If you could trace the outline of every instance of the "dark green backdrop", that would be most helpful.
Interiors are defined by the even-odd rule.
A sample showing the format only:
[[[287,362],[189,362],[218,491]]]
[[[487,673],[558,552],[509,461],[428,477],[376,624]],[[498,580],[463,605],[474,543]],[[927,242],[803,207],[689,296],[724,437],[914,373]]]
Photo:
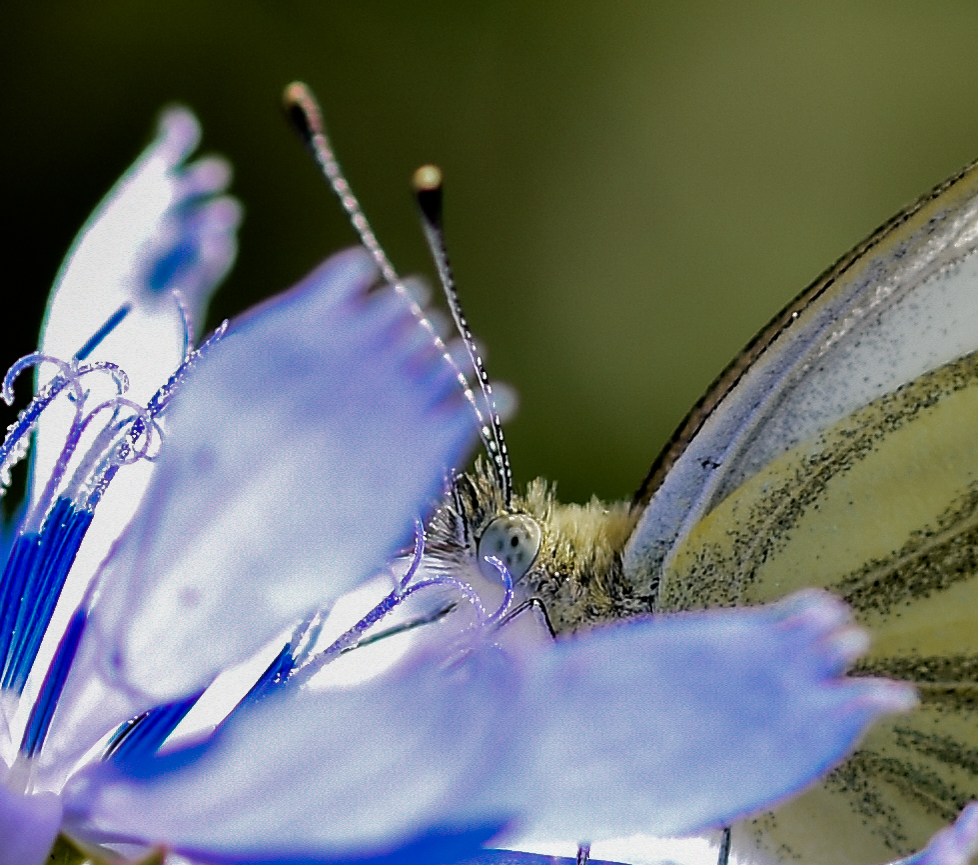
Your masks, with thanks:
[[[216,319],[290,283],[352,235],[278,113],[278,93],[288,80],[302,76],[320,92],[344,163],[384,243],[400,269],[431,272],[406,190],[408,175],[422,161],[438,161],[447,172],[448,228],[455,267],[471,323],[488,347],[490,372],[519,389],[523,404],[509,431],[516,474],[557,479],[567,499],[628,496],[665,438],[713,375],[768,317],[831,261],[907,202],[978,153],[978,4],[963,2],[682,3],[413,0],[408,2],[296,0],[81,0],[0,5],[0,82],[4,354],[9,360],[32,349],[41,303],[61,255],[88,211],[142,145],[159,106],[176,99],[195,107],[205,126],[205,148],[224,152],[236,165],[235,189],[248,207],[238,266],[216,301]]]

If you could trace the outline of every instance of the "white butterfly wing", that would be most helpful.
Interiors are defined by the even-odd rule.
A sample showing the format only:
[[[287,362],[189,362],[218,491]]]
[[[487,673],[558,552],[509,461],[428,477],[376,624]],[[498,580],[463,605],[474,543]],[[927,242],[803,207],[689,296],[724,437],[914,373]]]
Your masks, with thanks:
[[[972,164],[909,207],[839,261],[770,323],[720,377],[684,422],[635,497],[646,509],[625,551],[625,570],[641,584],[643,574],[654,580],[690,528],[724,498],[767,463],[867,403],[922,374],[978,348],[978,213],[978,166]]]
[[[921,689],[921,708],[874,729],[853,757],[813,790],[788,806],[734,831],[742,856],[756,849],[778,860],[859,865],[890,860],[913,851],[978,793],[978,261],[978,170],[972,165],[901,214],[832,268],[769,326],[723,375],[686,422],[636,498],[648,502],[625,551],[626,576],[655,592],[660,611],[763,602],[804,586],[824,586],[843,596],[875,637],[871,653],[856,672],[910,679]]]

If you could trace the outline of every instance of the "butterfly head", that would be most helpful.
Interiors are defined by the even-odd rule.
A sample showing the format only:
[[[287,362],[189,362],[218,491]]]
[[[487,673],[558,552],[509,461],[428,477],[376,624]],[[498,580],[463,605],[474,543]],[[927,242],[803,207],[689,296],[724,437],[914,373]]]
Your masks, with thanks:
[[[448,496],[426,527],[422,568],[473,589],[482,598],[499,592],[501,584],[512,583],[514,613],[530,604],[544,613],[552,634],[569,633],[591,624],[649,612],[652,601],[628,585],[622,574],[622,550],[639,516],[626,502],[608,506],[594,499],[586,506],[558,504],[551,486],[541,479],[533,482],[521,493],[515,490],[499,413],[491,384],[458,298],[442,231],[442,173],[433,166],[424,166],[415,173],[412,182],[425,234],[460,342],[468,357],[468,372],[457,367],[460,381],[473,380],[473,386],[465,386],[485,449],[486,459],[478,462],[471,472],[454,476]],[[285,90],[285,108],[348,215],[364,246],[370,251],[387,282],[398,286],[402,282],[376,239],[337,162],[316,99],[305,85],[295,82]],[[454,356],[431,328],[436,345],[454,363]]]
[[[650,612],[650,599],[636,594],[622,576],[621,553],[638,517],[625,502],[607,504],[594,499],[586,505],[563,505],[556,500],[553,486],[538,478],[521,491],[515,491],[507,505],[494,473],[483,459],[478,461],[472,471],[455,477],[448,497],[436,512],[426,531],[426,559],[430,566],[455,573],[474,585],[500,584],[498,568],[487,560],[490,555],[505,567],[515,586],[514,610],[532,601],[545,615],[552,634],[567,634],[594,624]]]

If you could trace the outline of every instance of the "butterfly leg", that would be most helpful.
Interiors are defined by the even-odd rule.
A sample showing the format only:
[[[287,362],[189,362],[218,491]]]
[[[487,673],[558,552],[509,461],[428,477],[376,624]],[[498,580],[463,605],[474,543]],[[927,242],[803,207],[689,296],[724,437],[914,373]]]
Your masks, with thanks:
[[[730,850],[731,842],[731,831],[730,827],[725,827],[722,831],[720,841],[718,855],[718,865],[729,865]]]
[[[533,612],[535,616],[543,622],[552,637],[556,639],[556,632],[551,623],[547,611],[546,607],[541,599],[535,597],[531,597],[521,603],[503,617],[499,622],[497,627],[502,628],[511,622],[521,614],[529,610]]]
[[[375,643],[388,638],[438,621],[454,610],[457,606],[456,602],[451,602],[431,613],[408,620],[366,637],[343,649],[341,654]]]

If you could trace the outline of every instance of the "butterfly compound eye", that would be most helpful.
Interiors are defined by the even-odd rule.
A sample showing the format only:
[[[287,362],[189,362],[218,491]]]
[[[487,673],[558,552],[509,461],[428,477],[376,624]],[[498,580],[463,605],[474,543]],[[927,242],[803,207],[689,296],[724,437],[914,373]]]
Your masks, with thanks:
[[[537,521],[526,515],[515,514],[498,517],[489,523],[479,539],[478,546],[478,556],[482,573],[489,579],[499,580],[499,572],[486,560],[491,555],[503,563],[514,583],[524,576],[539,553],[541,542],[541,530]]]

